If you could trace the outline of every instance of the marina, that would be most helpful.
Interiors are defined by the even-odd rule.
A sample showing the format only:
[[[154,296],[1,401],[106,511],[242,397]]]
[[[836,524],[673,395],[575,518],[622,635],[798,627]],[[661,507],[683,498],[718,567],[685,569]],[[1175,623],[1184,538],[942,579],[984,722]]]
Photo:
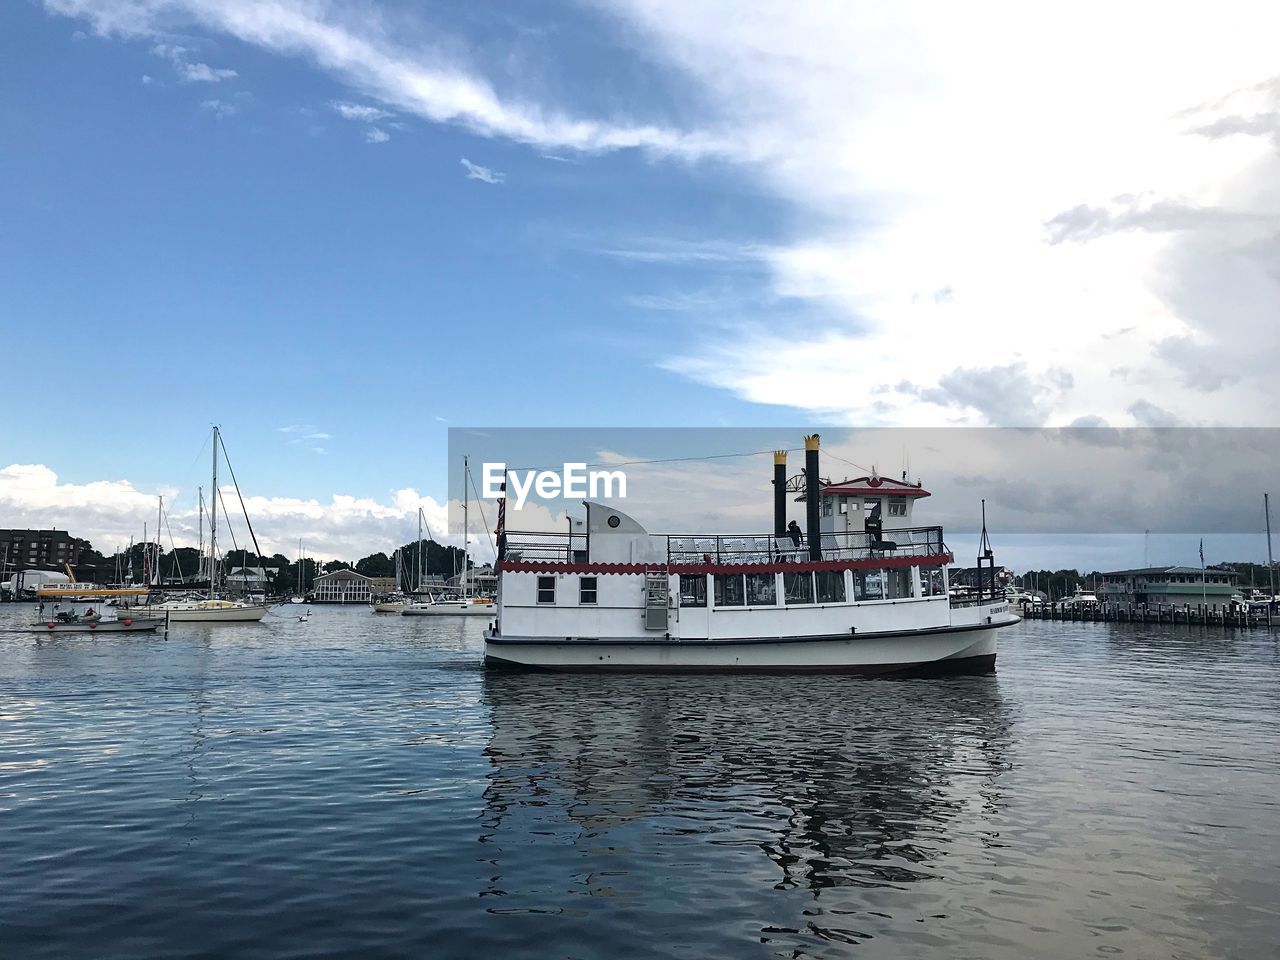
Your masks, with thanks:
[[[6,954],[35,960],[143,956],[637,956],[974,956],[993,957],[1109,955],[1257,958],[1280,939],[1280,913],[1267,893],[1280,882],[1280,818],[1276,817],[1279,663],[1274,639],[1262,631],[1213,631],[1166,625],[1024,621],[1004,632],[996,674],[889,682],[832,676],[777,677],[518,674],[483,670],[483,623],[470,619],[378,618],[356,608],[317,607],[307,623],[272,615],[262,625],[175,624],[168,639],[41,640],[0,633],[0,684],[7,751],[0,786],[7,855],[0,896]],[[17,604],[0,607],[0,629],[24,615]]]

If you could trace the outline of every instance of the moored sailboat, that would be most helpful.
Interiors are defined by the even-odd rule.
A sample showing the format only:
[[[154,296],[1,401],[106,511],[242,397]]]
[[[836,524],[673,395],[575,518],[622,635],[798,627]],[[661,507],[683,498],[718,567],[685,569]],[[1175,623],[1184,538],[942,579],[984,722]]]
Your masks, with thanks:
[[[207,597],[177,598],[147,605],[136,613],[158,618],[167,618],[173,623],[186,622],[214,623],[225,622],[260,622],[269,610],[265,603],[252,603],[222,596],[219,585],[220,561],[217,551],[217,507],[220,497],[218,482],[219,450],[225,455],[219,428],[216,424],[213,428],[212,481],[209,511],[209,588]],[[235,484],[234,470],[231,477]],[[254,546],[258,549],[255,535]]]
[[[407,616],[494,616],[497,612],[497,604],[494,598],[486,596],[472,596],[469,551],[469,488],[470,478],[468,458],[464,456],[463,483],[463,557],[459,585],[455,592],[443,591],[431,594],[427,600],[405,605],[401,612]]]

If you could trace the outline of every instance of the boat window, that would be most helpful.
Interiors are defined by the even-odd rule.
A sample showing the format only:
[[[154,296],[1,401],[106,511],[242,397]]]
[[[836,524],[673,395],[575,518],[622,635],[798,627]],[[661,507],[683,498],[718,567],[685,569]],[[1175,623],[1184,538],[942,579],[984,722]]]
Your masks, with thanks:
[[[844,575],[844,571],[820,571],[815,574],[816,586],[816,595],[818,603],[844,603],[846,598]]]
[[[845,497],[840,497],[838,510],[841,515],[847,514],[849,510],[849,498]]]
[[[907,512],[906,507],[906,498],[902,497],[890,497],[888,507],[888,515],[891,516],[905,517]]]
[[[884,598],[885,594],[884,571],[880,570],[857,570],[854,576],[855,600],[879,600]]]
[[[830,496],[822,497],[822,516],[827,517],[832,516],[832,499]]]
[[[555,592],[556,578],[553,576],[539,576],[537,579],[537,604],[555,604]]]
[[[783,573],[785,603],[789,605],[798,604],[810,604],[814,602],[813,576],[810,572]]]
[[[705,607],[707,603],[707,587],[705,574],[680,574],[680,607]]]
[[[739,574],[722,575],[718,574],[714,578],[714,600],[717,607],[743,606],[745,602],[743,575]]]
[[[884,571],[886,576],[887,598],[892,599],[910,598],[912,596],[911,589],[910,571],[906,569],[893,569]]]
[[[580,597],[579,602],[583,605],[595,605],[597,602],[597,577],[582,577],[580,580]]]
[[[943,572],[941,566],[923,566],[918,569],[920,573],[921,593],[923,597],[938,596],[943,595]]]
[[[773,605],[777,603],[776,590],[776,576],[772,573],[754,573],[746,575],[746,596],[748,605]]]

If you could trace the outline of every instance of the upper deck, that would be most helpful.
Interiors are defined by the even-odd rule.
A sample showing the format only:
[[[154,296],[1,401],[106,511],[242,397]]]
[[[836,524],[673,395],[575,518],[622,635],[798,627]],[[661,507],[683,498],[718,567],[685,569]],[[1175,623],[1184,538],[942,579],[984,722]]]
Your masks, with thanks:
[[[885,567],[951,563],[952,556],[945,544],[941,525],[896,529],[879,539],[868,533],[823,533],[820,539],[821,559],[812,559],[806,542],[767,534],[631,534],[632,549],[620,552],[613,540],[625,533],[547,533],[511,531],[506,534],[506,550],[499,568],[509,570],[558,567],[584,567],[605,564],[642,570],[667,569],[670,573],[728,571],[749,567],[764,572],[778,564],[794,571],[800,565],[810,568],[872,566]],[[610,541],[602,545],[601,535]]]

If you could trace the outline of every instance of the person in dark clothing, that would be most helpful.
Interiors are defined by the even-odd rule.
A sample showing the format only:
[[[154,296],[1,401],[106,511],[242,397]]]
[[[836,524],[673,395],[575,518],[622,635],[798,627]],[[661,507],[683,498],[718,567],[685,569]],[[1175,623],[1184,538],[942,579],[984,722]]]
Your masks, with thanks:
[[[793,542],[795,548],[799,550],[802,539],[802,532],[797,522],[793,518],[787,526],[787,532]]]

